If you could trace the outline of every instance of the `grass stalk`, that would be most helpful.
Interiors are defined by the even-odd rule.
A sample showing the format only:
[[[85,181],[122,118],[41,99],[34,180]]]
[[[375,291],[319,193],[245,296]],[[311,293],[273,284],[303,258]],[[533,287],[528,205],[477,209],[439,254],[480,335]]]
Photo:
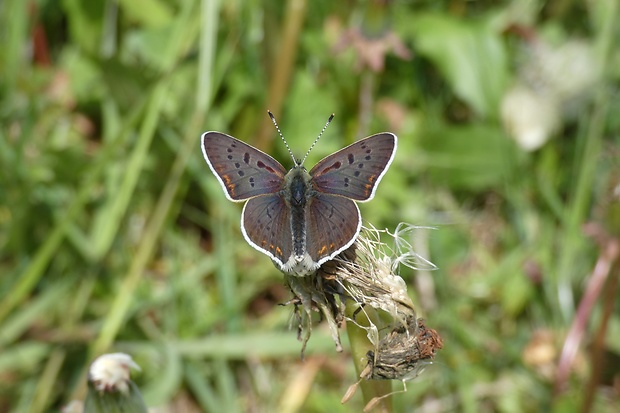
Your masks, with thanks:
[[[603,81],[597,91],[595,97],[594,108],[584,137],[583,150],[579,160],[577,179],[562,231],[558,268],[556,275],[559,303],[563,317],[567,320],[571,318],[574,310],[574,306],[570,283],[572,273],[574,268],[580,268],[575,262],[582,259],[579,253],[584,241],[580,226],[586,220],[592,198],[595,175],[598,166],[602,148],[605,127],[609,104],[609,92],[606,85]],[[618,10],[618,1],[607,2],[609,9],[597,38],[598,66],[602,68],[607,68],[612,49]]]
[[[375,350],[372,343],[368,339],[366,330],[357,326],[351,322],[347,322],[347,333],[349,340],[352,357],[358,377],[367,365],[366,353],[370,350]],[[390,380],[361,380],[360,385],[365,405],[376,397],[380,397],[391,392],[392,385]],[[391,397],[387,397],[379,401],[372,412],[381,413],[389,413],[393,411],[392,406]],[[371,321],[378,326],[382,325],[375,310],[369,306],[365,306],[365,311],[372,319]],[[347,317],[352,318],[353,314],[357,307],[353,300],[347,300],[345,312]],[[361,325],[366,327],[370,326],[369,321],[364,316],[356,317],[356,321]]]
[[[284,19],[285,24],[280,37],[282,41],[277,59],[274,63],[269,85],[267,97],[267,102],[268,108],[277,118],[281,113],[283,102],[286,95],[288,86],[290,83],[298,48],[299,38],[305,17],[307,8],[307,0],[287,0],[287,7]],[[273,124],[269,117],[264,116],[256,139],[254,143],[256,147],[266,150],[269,145],[270,138],[273,134]]]
[[[191,155],[195,153],[197,140],[205,115],[205,107],[197,106],[185,134],[185,138],[171,168],[166,184],[147,225],[142,241],[139,245],[126,276],[110,309],[109,314],[104,323],[97,339],[91,348],[91,359],[107,350],[115,338],[128,312],[136,288],[152,255],[174,200],[187,164]],[[148,134],[153,134],[164,102],[169,82],[165,80],[158,85],[148,110],[147,114],[141,133]],[[202,26],[207,27],[211,35],[205,47],[204,38],[200,51],[212,53],[216,39],[213,26]],[[211,19],[217,17],[217,8],[210,5],[217,4],[216,0],[205,0],[202,7],[210,7]],[[211,65],[203,68],[200,75],[211,80],[212,58]],[[206,81],[201,78],[198,83],[200,88],[205,88]],[[186,13],[186,18],[190,18],[192,13]],[[183,30],[183,25],[179,23],[179,30]],[[199,94],[205,90],[199,88]]]

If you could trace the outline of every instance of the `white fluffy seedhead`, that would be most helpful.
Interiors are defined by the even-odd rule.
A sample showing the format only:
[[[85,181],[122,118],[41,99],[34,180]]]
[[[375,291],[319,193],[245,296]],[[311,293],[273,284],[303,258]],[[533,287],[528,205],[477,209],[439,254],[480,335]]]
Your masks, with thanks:
[[[140,367],[132,360],[131,356],[124,353],[112,353],[106,354],[99,357],[91,364],[89,372],[89,379],[98,391],[127,393],[129,387],[128,384],[130,380],[130,369],[135,369],[140,371]]]
[[[348,295],[358,302],[389,313],[394,319],[404,324],[406,318],[415,315],[415,308],[407,292],[406,282],[397,274],[400,264],[416,269],[436,269],[432,263],[416,254],[408,240],[413,230],[419,228],[406,224],[400,224],[393,234],[386,230],[378,230],[373,227],[363,227],[356,242],[356,256],[355,261],[341,260],[337,274],[337,280]],[[393,239],[392,246],[382,241],[382,235]]]

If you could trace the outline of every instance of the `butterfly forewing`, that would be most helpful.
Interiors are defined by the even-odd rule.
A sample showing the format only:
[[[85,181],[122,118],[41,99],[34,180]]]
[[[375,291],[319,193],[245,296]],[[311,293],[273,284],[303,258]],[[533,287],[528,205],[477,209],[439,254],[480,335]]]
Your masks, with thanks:
[[[228,135],[218,132],[207,132],[202,135],[202,148],[205,159],[209,166],[220,182],[228,198],[234,201],[240,201],[257,196],[276,192],[282,189],[283,179],[286,172],[283,166],[270,156],[247,144]]]
[[[273,259],[281,266],[286,262],[293,253],[290,221],[291,217],[290,210],[283,199],[279,194],[259,196],[248,200],[243,210],[242,217],[242,230],[247,241],[254,247],[270,256]]]
[[[313,188],[320,192],[343,196],[358,201],[366,201],[371,199],[379,182],[393,159],[397,143],[396,135],[389,133],[380,133],[356,142],[321,160],[310,172]]]
[[[359,210],[355,202],[340,196],[325,194],[318,194],[309,201],[306,212],[306,249],[311,258],[320,264],[332,258],[338,253],[350,246],[354,241],[361,227],[361,220]]]

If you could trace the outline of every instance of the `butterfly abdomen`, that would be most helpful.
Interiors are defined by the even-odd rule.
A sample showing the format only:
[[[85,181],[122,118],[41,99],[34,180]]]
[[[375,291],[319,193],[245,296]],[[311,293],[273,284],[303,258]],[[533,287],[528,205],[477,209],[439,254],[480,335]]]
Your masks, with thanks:
[[[292,239],[293,248],[293,252],[296,257],[301,257],[305,255],[306,251],[306,232],[305,211],[310,177],[303,167],[295,167],[285,176],[285,185],[283,193],[286,203],[290,206],[291,214],[291,218],[290,225],[291,231],[290,235]]]

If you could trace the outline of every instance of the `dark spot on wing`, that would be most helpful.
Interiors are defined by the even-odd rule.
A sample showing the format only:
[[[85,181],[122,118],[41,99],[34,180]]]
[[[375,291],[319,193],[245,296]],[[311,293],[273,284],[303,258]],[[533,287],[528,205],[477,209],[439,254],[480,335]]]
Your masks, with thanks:
[[[236,168],[239,168],[241,166],[240,163],[236,162],[234,164]]]
[[[230,153],[234,152],[233,151],[231,148],[227,148],[227,152]]]
[[[257,164],[258,167],[262,169],[265,169],[271,173],[275,173],[275,170],[272,168],[268,166],[261,161],[258,161]]]
[[[365,166],[364,165],[363,163],[359,163],[358,166],[359,169],[361,169]]]
[[[353,163],[354,163],[354,155],[351,153],[348,154],[348,159],[349,165]]]
[[[228,155],[227,157],[230,161],[231,159],[232,161],[233,157],[232,155]]]
[[[244,153],[243,161],[247,164],[249,164],[250,158],[250,154],[246,152],[247,153]]]
[[[332,164],[332,165],[327,167],[321,172],[322,174],[330,172],[331,170],[335,170],[340,168],[342,165],[343,164],[339,161],[337,161]]]
[[[346,177],[344,179],[344,186],[347,187],[349,186],[349,179],[350,178]]]
[[[238,170],[237,172],[240,177],[242,177],[246,174],[241,170]]]
[[[373,151],[371,149],[367,149],[366,152],[368,154],[369,154]]]
[[[361,173],[359,170],[357,170],[354,172],[354,176],[356,177],[359,177]]]
[[[371,156],[370,155],[366,155],[364,159],[368,161],[372,160],[371,159]]]
[[[250,177],[249,180],[250,186],[253,188],[255,186],[255,182],[254,177]]]

